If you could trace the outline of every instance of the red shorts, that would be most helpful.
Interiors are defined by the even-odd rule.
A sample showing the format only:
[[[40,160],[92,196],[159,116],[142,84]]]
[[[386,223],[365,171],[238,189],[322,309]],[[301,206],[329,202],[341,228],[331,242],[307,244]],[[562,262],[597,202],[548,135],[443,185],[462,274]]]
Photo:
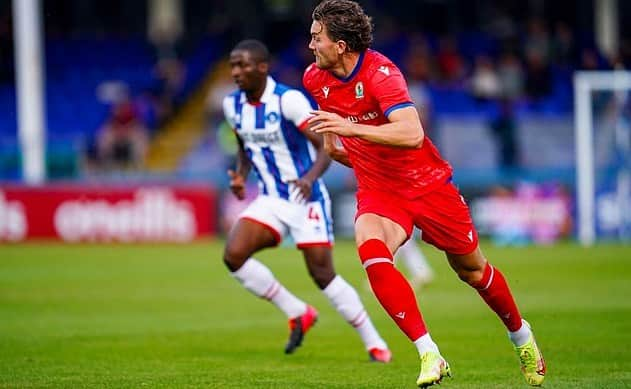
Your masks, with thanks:
[[[448,182],[434,190],[415,199],[409,200],[400,197],[395,194],[373,191],[357,191],[357,211],[356,218],[365,213],[371,213],[388,218],[398,224],[405,230],[408,237],[412,234],[414,225],[422,231],[421,236],[423,240],[448,253],[460,255],[468,254],[474,251],[478,245],[478,236],[472,221],[468,206],[453,183]]]

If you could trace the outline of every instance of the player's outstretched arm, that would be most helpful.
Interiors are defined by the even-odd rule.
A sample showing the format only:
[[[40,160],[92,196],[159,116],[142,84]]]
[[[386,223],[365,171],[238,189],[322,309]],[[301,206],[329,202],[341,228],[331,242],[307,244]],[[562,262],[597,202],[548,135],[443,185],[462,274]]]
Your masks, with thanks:
[[[389,123],[384,124],[377,126],[360,124],[351,122],[334,113],[319,110],[313,111],[313,115],[309,121],[314,124],[311,130],[317,133],[330,133],[347,137],[358,137],[376,143],[392,146],[408,148],[416,148],[421,146],[424,139],[424,132],[416,108],[408,106],[394,110],[388,116]]]

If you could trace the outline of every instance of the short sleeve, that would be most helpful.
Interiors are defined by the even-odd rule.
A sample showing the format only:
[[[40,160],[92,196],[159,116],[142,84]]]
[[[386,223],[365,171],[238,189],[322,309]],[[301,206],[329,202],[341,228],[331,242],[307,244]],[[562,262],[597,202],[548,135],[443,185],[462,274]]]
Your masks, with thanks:
[[[414,106],[408,91],[407,84],[401,72],[397,67],[390,63],[379,66],[373,75],[370,86],[371,92],[376,99],[385,117],[388,117],[391,112],[399,108],[410,106]]]
[[[280,103],[282,112],[285,118],[289,120],[295,124],[297,128],[302,129],[306,128],[306,122],[311,115],[313,108],[306,96],[301,92],[295,89],[291,89],[282,94]]]
[[[226,120],[233,129],[236,128],[236,122],[235,118],[236,114],[235,107],[235,100],[236,96],[230,95],[224,98],[222,103],[224,116]]]
[[[304,89],[309,93],[312,93],[311,86],[312,88],[312,82],[313,74],[315,69],[315,65],[316,64],[312,63],[304,70],[302,81]]]

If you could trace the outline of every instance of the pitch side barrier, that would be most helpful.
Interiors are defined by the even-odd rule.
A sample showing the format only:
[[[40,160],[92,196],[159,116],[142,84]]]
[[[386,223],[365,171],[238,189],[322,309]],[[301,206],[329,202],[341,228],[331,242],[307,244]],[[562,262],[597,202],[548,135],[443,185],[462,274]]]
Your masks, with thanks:
[[[95,186],[79,184],[66,185],[24,186],[0,186],[0,242],[17,242],[33,239],[56,239],[67,242],[185,242],[216,235],[216,225],[217,193],[214,187],[203,185],[155,185]]]

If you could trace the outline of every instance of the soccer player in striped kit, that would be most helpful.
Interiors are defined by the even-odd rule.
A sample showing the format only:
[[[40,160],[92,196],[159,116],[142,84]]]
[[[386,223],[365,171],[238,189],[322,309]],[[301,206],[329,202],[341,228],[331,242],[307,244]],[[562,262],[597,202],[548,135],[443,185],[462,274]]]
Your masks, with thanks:
[[[355,224],[356,240],[360,257],[375,295],[396,324],[416,346],[422,363],[416,385],[423,387],[434,385],[450,374],[450,367],[431,338],[418,307],[415,295],[409,284],[393,264],[393,253],[409,238],[415,226],[422,230],[422,239],[444,251],[450,264],[461,280],[473,287],[504,324],[517,353],[525,379],[530,385],[541,386],[545,375],[545,364],[528,323],[523,320],[504,277],[500,271],[489,263],[479,248],[477,234],[466,203],[451,179],[452,169],[425,135],[416,109],[411,101],[405,80],[399,69],[385,56],[369,48],[372,41],[372,20],[356,2],[349,0],[324,0],[313,10],[309,48],[314,52],[315,60],[305,71],[302,83],[320,107],[309,121],[315,125],[310,130],[324,135],[325,150],[335,159],[353,169],[358,182],[357,199],[358,206]]]
[[[323,149],[322,136],[306,130],[312,108],[307,98],[299,91],[278,83],[269,74],[269,52],[264,44],[255,40],[245,40],[236,45],[230,55],[231,74],[238,87],[237,91],[224,98],[223,105],[225,118],[234,129],[239,146],[236,170],[229,170],[231,192],[241,200],[245,194],[245,179],[252,168],[256,172],[259,186],[259,195],[241,214],[229,234],[224,253],[224,261],[232,276],[252,293],[271,302],[287,315],[289,321],[290,335],[284,351],[289,355],[301,344],[305,334],[315,323],[318,317],[317,311],[285,288],[265,265],[252,256],[264,248],[278,245],[284,236],[290,235],[304,257],[310,276],[335,308],[360,335],[371,360],[379,362],[390,362],[391,352],[373,325],[355,289],[334,271],[332,259],[333,236],[329,194],[320,177],[332,161]]]

